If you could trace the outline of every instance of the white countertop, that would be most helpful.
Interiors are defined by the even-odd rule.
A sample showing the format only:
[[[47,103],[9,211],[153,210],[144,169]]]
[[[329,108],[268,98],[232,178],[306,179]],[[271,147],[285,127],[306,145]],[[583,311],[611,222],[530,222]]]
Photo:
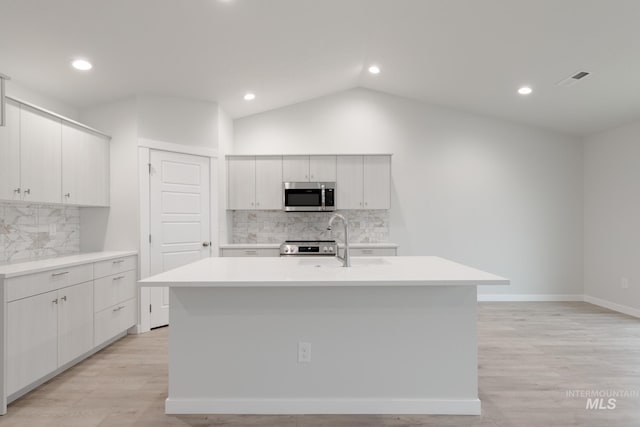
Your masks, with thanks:
[[[39,260],[16,263],[10,264],[0,265],[0,279],[8,278],[27,274],[31,274],[54,269],[74,266],[88,263],[108,260],[128,256],[133,256],[138,254],[134,251],[107,251],[103,252],[93,252]]]
[[[233,244],[222,244],[218,246],[222,249],[279,249],[281,243],[237,243]],[[398,244],[385,242],[387,243],[351,243],[349,248],[354,248],[358,249],[363,248],[399,248]],[[338,246],[342,248],[345,244],[338,242]]]
[[[352,257],[352,267],[346,269],[335,257],[219,257],[209,258],[153,276],[138,282],[141,287],[298,287],[323,286],[442,286],[509,285],[508,279],[438,257],[422,256],[412,257]]]

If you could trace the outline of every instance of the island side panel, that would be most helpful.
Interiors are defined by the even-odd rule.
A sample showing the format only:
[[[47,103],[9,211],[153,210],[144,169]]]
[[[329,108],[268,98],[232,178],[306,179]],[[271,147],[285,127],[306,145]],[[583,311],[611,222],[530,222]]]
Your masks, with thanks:
[[[475,414],[480,412],[477,377],[476,286],[372,287],[319,287],[300,288],[171,288],[169,355],[169,397],[167,401],[167,413],[430,413]],[[311,343],[311,363],[298,363],[298,342]]]

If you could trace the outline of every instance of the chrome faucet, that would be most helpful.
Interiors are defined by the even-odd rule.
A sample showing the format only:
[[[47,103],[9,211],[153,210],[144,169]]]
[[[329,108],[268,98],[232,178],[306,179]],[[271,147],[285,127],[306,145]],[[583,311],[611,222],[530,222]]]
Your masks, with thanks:
[[[342,258],[338,255],[335,256],[343,262],[343,267],[350,267],[351,265],[350,259],[349,240],[349,229],[348,220],[341,214],[336,213],[331,216],[328,225],[327,230],[332,230],[332,226],[333,222],[336,218],[340,218],[344,225],[344,242],[345,246],[344,251],[344,255]]]

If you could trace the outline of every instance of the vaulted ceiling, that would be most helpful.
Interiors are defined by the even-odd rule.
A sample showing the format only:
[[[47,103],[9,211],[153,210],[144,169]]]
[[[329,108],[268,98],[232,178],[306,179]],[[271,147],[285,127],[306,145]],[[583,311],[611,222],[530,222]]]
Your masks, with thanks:
[[[215,101],[236,118],[354,87],[364,87],[464,110],[571,133],[586,134],[640,118],[640,0],[187,0],[0,0],[0,72],[12,76],[18,83],[80,109],[137,94],[159,94]],[[95,64],[92,71],[79,73],[68,65],[76,57],[87,57]],[[570,87],[556,85],[560,80],[584,69],[592,74]],[[526,98],[515,91],[526,84],[534,91]],[[376,63],[383,72],[374,76],[367,72],[368,65]],[[249,91],[256,93],[256,99],[247,103],[242,96]]]

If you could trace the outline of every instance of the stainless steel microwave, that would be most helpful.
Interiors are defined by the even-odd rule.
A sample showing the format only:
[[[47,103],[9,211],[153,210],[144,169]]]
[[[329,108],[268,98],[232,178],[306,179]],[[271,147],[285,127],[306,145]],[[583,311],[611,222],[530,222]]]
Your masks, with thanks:
[[[283,185],[283,205],[285,211],[335,211],[335,182],[285,182]]]

